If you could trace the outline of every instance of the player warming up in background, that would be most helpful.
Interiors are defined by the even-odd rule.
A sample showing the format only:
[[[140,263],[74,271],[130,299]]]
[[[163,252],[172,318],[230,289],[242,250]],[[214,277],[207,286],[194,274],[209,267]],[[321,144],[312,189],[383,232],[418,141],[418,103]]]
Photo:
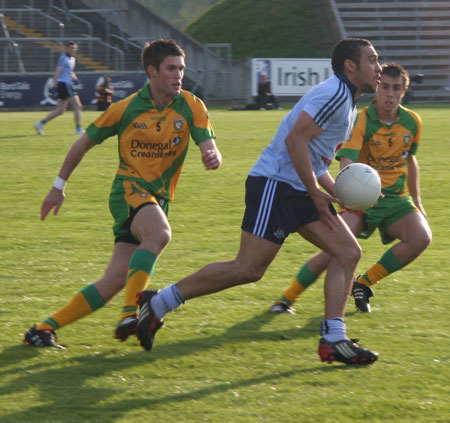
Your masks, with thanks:
[[[171,238],[171,230],[167,217],[168,211],[188,148],[190,135],[200,149],[202,161],[206,170],[217,169],[221,164],[221,155],[215,144],[215,137],[205,104],[192,94],[181,89],[185,66],[185,53],[173,40],[159,39],[145,45],[142,54],[142,65],[150,81],[142,89],[123,100],[113,104],[87,128],[86,132],[74,143],[65,158],[58,176],[42,205],[40,218],[44,220],[52,208],[57,215],[65,197],[64,188],[70,175],[88,151],[108,138],[117,135],[119,144],[119,165],[111,190],[109,202],[114,222],[113,228],[115,243],[112,257],[102,278],[82,289],[61,309],[27,331],[24,341],[29,345],[58,347],[54,331],[87,315],[101,307],[126,285],[125,298],[121,318],[115,332],[115,337],[123,341],[131,334],[135,333],[137,324],[137,294],[149,284],[156,262]]]
[[[65,53],[60,56],[53,78],[53,88],[57,93],[57,103],[56,108],[52,111],[42,120],[33,125],[39,135],[44,135],[43,128],[46,123],[64,113],[70,103],[73,108],[76,128],[76,134],[82,134],[83,132],[81,125],[81,115],[82,105],[78,94],[74,92],[72,87],[73,83],[78,83],[78,78],[74,72],[76,60],[75,57],[78,50],[78,46],[76,42],[72,41],[67,41],[64,46]]]
[[[338,201],[334,195],[334,181],[328,173],[337,145],[349,138],[356,115],[355,101],[361,94],[375,92],[379,81],[381,69],[376,51],[369,41],[361,39],[345,39],[336,44],[332,54],[333,76],[310,90],[283,119],[271,143],[263,152],[251,170],[246,182],[246,208],[242,225],[240,249],[234,260],[208,264],[197,272],[159,291],[144,291],[140,296],[140,316],[138,326],[138,337],[145,350],[151,350],[155,333],[162,326],[164,315],[190,299],[261,279],[289,234],[295,231],[331,256],[325,281],[325,318],[322,323],[319,353],[321,361],[369,364],[377,359],[377,354],[360,346],[347,337],[344,316],[345,309],[351,289],[353,275],[361,254],[361,249],[352,233],[330,203]],[[318,181],[319,177],[327,193],[321,190]]]
[[[382,191],[384,195],[374,207],[368,209],[362,214],[355,214],[344,210],[341,215],[355,235],[366,240],[378,227],[383,244],[388,244],[396,239],[400,241],[387,250],[377,262],[364,273],[354,278],[352,293],[357,309],[363,312],[371,312],[369,298],[375,295],[371,287],[383,278],[401,269],[419,256],[430,244],[432,236],[421,201],[419,181],[419,166],[415,155],[417,150],[421,129],[421,119],[416,113],[400,105],[409,85],[409,75],[403,67],[395,63],[387,63],[382,66],[381,80],[376,97],[369,106],[363,108],[360,112],[351,137],[337,153],[341,168],[353,162],[366,163],[377,170],[382,182]],[[292,283],[272,306],[271,311],[277,313],[295,313],[292,305],[306,288],[313,284],[328,265],[330,259],[325,253],[321,252],[314,256],[302,267]]]

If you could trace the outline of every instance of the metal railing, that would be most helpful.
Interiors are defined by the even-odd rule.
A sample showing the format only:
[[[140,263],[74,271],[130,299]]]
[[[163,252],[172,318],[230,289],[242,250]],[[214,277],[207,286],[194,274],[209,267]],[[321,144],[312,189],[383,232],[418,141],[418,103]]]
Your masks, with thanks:
[[[73,40],[80,43],[80,54],[86,51],[86,55],[101,62],[117,71],[124,71],[126,62],[124,51],[137,50],[140,56],[143,46],[140,41],[149,41],[148,37],[141,37],[131,38],[124,36],[118,15],[123,10],[105,9],[68,9],[64,3],[61,7],[56,6],[54,0],[49,0],[49,12],[55,16],[44,13],[39,9],[33,9],[34,2],[30,1],[30,5],[13,11],[18,14],[18,20],[23,22],[26,16],[26,23],[32,28],[38,28],[38,25],[31,26],[30,21],[34,18],[41,27],[41,32],[45,32],[46,37],[32,38],[16,38],[13,42],[27,43],[32,41],[37,42],[54,41],[60,45],[66,40]],[[185,73],[187,78],[193,86],[188,89],[195,93],[200,89],[206,99],[217,96],[217,85],[225,85],[225,92],[230,92],[231,78],[231,53],[229,45],[204,45],[203,58],[203,63],[199,62],[198,69],[187,67]],[[59,32],[56,36],[49,35],[57,24],[59,31],[64,31],[64,23],[55,18],[59,18],[67,23],[73,19],[86,25],[88,35],[77,37],[64,37],[64,32]],[[78,16],[84,13],[97,13],[104,16],[112,15],[112,19],[105,19],[105,35],[104,40],[91,36],[94,32],[92,24]],[[49,46],[47,42],[48,56],[47,65],[41,61],[43,69],[48,65],[48,69],[53,69],[59,53],[57,48]],[[115,20],[117,21],[117,28],[119,35],[112,33],[112,27]],[[219,57],[216,51],[219,47],[220,53],[225,53],[225,57]],[[82,61],[80,56],[79,63],[89,67],[89,63]],[[66,31],[70,28],[66,26]],[[23,57],[28,58],[28,54]],[[45,23],[41,18],[45,19]]]
[[[25,24],[27,23],[24,23],[23,14],[28,15],[30,25],[34,25],[34,12],[42,11],[39,9],[37,9],[29,7],[27,9],[21,8],[1,8],[1,12],[10,14],[17,13],[17,20],[18,24]]]
[[[121,10],[115,9],[97,9],[91,8],[93,9],[68,9],[72,14],[77,13],[90,13],[88,14],[96,13],[100,13],[111,14],[114,18],[116,22],[116,26],[118,30],[121,38],[126,38],[121,26],[119,17],[118,12],[121,12]],[[110,42],[111,32],[110,28],[111,24],[108,19],[105,19],[105,38],[108,44]]]
[[[33,18],[35,14],[38,15],[43,16],[46,20],[46,36],[51,36],[51,24],[52,22],[58,26],[59,32],[59,38],[64,37],[64,30],[65,26],[64,23],[47,14],[43,12],[39,9],[34,9],[29,6],[24,5],[24,9],[31,10],[35,13],[32,16]]]
[[[107,49],[105,53],[106,57],[106,63],[109,64],[111,63],[110,54],[111,50],[115,51],[114,60],[114,68],[120,70],[124,70],[125,68],[125,56],[123,51],[116,47],[104,42],[100,39],[95,37],[95,41],[104,46],[108,48]],[[90,39],[86,35],[85,39]]]
[[[33,38],[25,37],[12,37],[8,38],[4,37],[0,37],[0,42],[5,41],[9,41],[23,43],[35,42],[42,43],[51,41],[57,43],[61,48],[61,52],[55,52],[53,48],[49,48],[48,67],[50,69],[54,68],[56,62],[55,58],[55,54],[60,55],[63,51],[63,45],[65,41],[74,40],[82,47],[84,42],[88,43],[90,42],[101,45],[107,49],[101,48],[105,55],[103,60],[101,61],[108,66],[112,67],[117,70],[124,70],[125,58],[123,51],[118,48],[103,42],[100,38],[84,36],[85,37],[60,37],[62,38],[46,37]],[[111,52],[115,53],[111,58]]]
[[[4,69],[9,70],[9,52],[13,52],[16,58],[19,72],[25,72],[25,68],[22,59],[19,45],[11,39],[8,29],[4,21],[4,15],[0,13],[0,23],[7,46],[4,51],[4,57],[3,61],[4,65]]]
[[[131,39],[124,38],[115,34],[111,34],[110,37],[118,40],[121,42],[124,48],[128,48],[130,46],[139,50],[139,54],[142,50],[143,46],[130,40]]]
[[[73,19],[78,21],[87,26],[87,32],[89,36],[89,37],[93,37],[93,25],[88,21],[77,16],[70,12],[70,10],[64,10],[56,6],[52,5],[49,7],[65,15],[65,19],[69,21],[73,18]],[[92,51],[92,43],[89,47],[91,53]]]
[[[42,10],[30,7],[30,6],[25,5],[21,8],[2,8],[1,11],[10,14],[17,13],[17,21],[19,25],[28,25],[33,28],[37,25],[35,24],[37,16],[42,16],[45,20],[45,36],[55,36],[64,37],[64,24],[51,16],[42,12]],[[56,30],[56,34],[52,34],[52,25]]]

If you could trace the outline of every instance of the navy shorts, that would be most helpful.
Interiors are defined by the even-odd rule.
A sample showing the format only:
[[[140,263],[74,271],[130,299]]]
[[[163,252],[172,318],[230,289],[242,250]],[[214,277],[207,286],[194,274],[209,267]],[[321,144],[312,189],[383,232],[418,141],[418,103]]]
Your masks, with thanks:
[[[289,234],[297,231],[300,226],[311,223],[320,219],[319,214],[311,198],[306,191],[295,190],[293,187],[286,183],[263,177],[248,176],[246,183],[246,194],[245,198],[246,208],[241,228],[246,231],[275,243],[282,244]],[[336,211],[330,202],[330,212],[335,215]]]
[[[72,86],[73,85],[62,82],[58,82],[57,87],[57,98],[63,100],[68,99],[66,98],[74,97],[77,93],[73,91]]]

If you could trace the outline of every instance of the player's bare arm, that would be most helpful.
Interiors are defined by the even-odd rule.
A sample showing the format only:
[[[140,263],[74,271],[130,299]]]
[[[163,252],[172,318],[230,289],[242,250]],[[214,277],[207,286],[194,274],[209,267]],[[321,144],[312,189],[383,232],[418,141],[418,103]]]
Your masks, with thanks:
[[[407,162],[407,176],[408,188],[414,203],[424,216],[427,217],[427,215],[422,204],[421,199],[420,193],[419,172],[419,167],[417,159],[414,155],[408,155]]]
[[[76,140],[69,150],[65,158],[62,166],[58,175],[62,180],[67,181],[73,171],[81,161],[84,156],[95,144],[85,132],[77,141]],[[59,189],[53,186],[41,206],[41,220],[44,220],[51,210],[53,209],[53,214],[57,215],[65,197],[64,189]]]
[[[336,217],[332,215],[328,208],[330,202],[338,202],[337,198],[320,190],[319,183],[312,169],[312,165],[309,152],[309,141],[321,134],[322,130],[307,112],[302,111],[291,131],[286,138],[286,146],[296,171],[307,188],[309,194],[313,200],[323,223],[331,230],[336,230],[337,226]]]
[[[220,152],[215,143],[214,139],[211,138],[207,140],[200,143],[199,146],[202,156],[202,161],[206,170],[212,170],[216,169],[220,167],[222,163],[222,157]]]
[[[335,198],[334,183],[335,183],[334,179],[328,171],[327,171],[318,178],[318,181],[321,187],[332,196],[334,196]]]

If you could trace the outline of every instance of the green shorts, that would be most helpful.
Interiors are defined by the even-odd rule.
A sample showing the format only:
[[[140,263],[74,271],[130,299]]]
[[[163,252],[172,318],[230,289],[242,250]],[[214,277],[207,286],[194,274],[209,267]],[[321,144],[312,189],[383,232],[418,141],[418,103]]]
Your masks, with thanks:
[[[114,220],[113,231],[115,238],[115,242],[127,242],[140,245],[140,241],[131,233],[131,223],[138,210],[144,206],[150,204],[158,204],[163,210],[168,217],[169,205],[169,200],[159,197],[154,194],[147,191],[135,181],[127,180],[120,178],[115,178],[113,182],[109,199],[109,208]]]
[[[387,233],[388,228],[395,222],[412,212],[419,212],[410,196],[402,197],[397,196],[393,197],[387,197],[381,198],[375,206],[364,211],[365,227],[363,231],[358,234],[358,238],[366,239],[370,237],[377,227],[380,233],[383,244],[387,244],[396,239]]]

